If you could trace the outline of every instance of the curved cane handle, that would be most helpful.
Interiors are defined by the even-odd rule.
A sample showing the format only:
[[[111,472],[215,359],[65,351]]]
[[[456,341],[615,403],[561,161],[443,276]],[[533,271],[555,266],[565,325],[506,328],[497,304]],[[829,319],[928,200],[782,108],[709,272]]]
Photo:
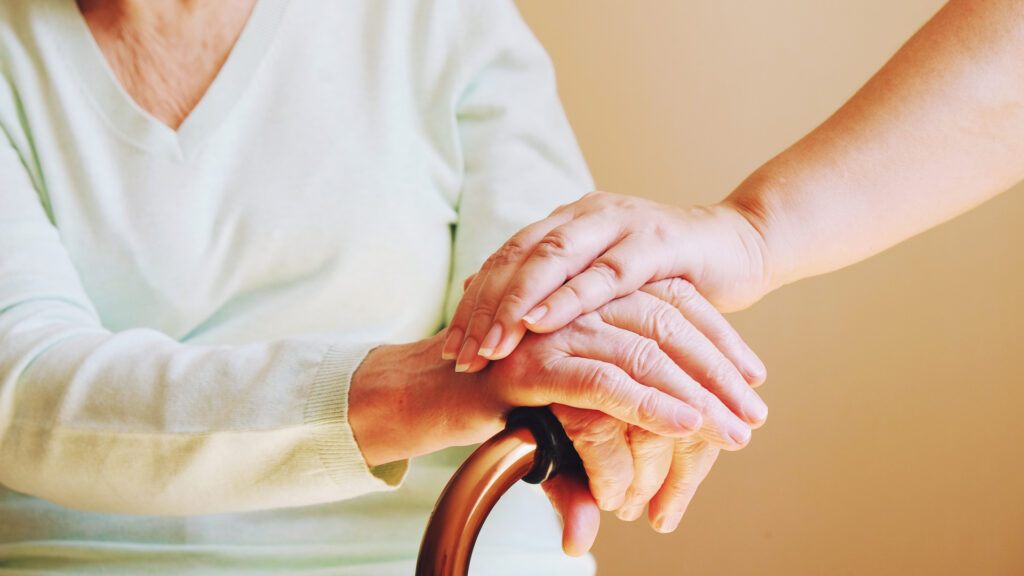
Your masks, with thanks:
[[[455,473],[443,491],[429,520],[420,549],[416,571],[416,576],[467,576],[472,551],[483,523],[498,499],[520,479],[533,483],[539,483],[552,479],[561,471],[575,467],[582,470],[579,457],[559,422],[547,407],[514,409],[507,418],[506,428],[475,450]]]
[[[537,449],[534,455],[534,466],[521,480],[537,485],[555,477],[563,470],[582,470],[582,463],[579,456],[561,424],[548,407],[522,407],[511,410],[506,421],[506,429],[525,428],[531,432],[537,444]]]

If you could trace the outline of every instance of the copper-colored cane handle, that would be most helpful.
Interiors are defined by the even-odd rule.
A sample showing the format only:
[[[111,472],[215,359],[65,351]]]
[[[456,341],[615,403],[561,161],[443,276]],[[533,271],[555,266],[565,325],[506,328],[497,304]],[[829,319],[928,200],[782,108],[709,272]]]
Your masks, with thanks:
[[[562,469],[579,466],[579,458],[560,424],[547,407],[535,408],[517,408],[509,414],[505,430],[490,439],[473,452],[453,476],[442,493],[429,520],[420,549],[416,572],[416,576],[467,576],[473,547],[484,521],[499,498],[520,479],[536,484],[551,479]]]

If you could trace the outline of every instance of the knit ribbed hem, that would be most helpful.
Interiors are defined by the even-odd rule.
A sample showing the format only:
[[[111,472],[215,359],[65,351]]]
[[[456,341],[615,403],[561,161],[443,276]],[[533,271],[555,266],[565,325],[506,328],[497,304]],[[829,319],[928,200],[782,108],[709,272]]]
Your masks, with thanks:
[[[367,465],[347,420],[349,387],[352,375],[369,352],[379,344],[352,347],[332,346],[325,355],[315,377],[304,415],[305,422],[312,427],[314,439],[322,462],[331,478],[350,495],[393,489],[399,486],[404,479],[408,470],[408,460],[389,463],[371,468]]]

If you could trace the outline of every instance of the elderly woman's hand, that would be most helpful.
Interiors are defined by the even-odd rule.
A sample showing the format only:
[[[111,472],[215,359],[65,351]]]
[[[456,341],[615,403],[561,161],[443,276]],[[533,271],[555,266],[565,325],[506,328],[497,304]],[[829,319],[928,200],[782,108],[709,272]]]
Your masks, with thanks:
[[[589,488],[581,492],[567,482],[555,491],[555,504],[566,519],[566,551],[579,552],[588,549],[598,526],[590,518],[597,511],[591,493],[602,508],[630,513],[653,497],[651,512],[658,528],[667,529],[666,510],[682,510],[676,477],[693,479],[682,471],[673,454],[679,451],[671,439],[695,436],[712,447],[736,450],[748,443],[752,429],[765,420],[767,408],[735,366],[752,353],[718,313],[687,282],[672,279],[653,284],[580,317],[553,334],[529,334],[511,356],[475,374],[455,374],[437,356],[443,334],[412,344],[380,347],[369,354],[354,375],[350,386],[348,420],[366,461],[372,466],[456,445],[480,442],[501,429],[504,416],[512,407],[551,405],[562,416],[590,477]]]
[[[648,515],[651,526],[660,532],[671,532],[676,528],[700,484],[708,473],[721,450],[697,435],[679,439],[666,438],[633,426],[625,426],[626,434],[633,455],[635,472],[623,503],[615,512],[619,518],[629,521],[637,519],[643,512],[645,505],[649,503]],[[596,538],[600,522],[600,515],[586,478],[576,475],[563,474],[542,485],[553,505],[563,519],[563,550],[572,555],[580,555],[588,551]],[[553,411],[568,429],[604,427],[610,439],[616,437],[622,432],[607,420],[597,425],[591,419],[601,419],[599,413],[560,406],[552,406]]]
[[[564,521],[563,548],[571,554],[582,554],[589,549],[598,531],[599,519],[595,497],[604,510],[615,510],[620,519],[633,520],[642,514],[644,506],[650,501],[649,521],[657,531],[668,532],[675,529],[700,483],[708,473],[721,448],[736,450],[747,442],[729,442],[712,420],[699,434],[679,439],[662,436],[596,411],[553,404],[552,410],[562,423],[581,456],[589,479],[589,485],[578,478],[559,478],[544,487]],[[676,279],[645,285],[643,292],[614,301],[595,312],[604,322],[653,339],[669,358],[692,373],[723,372],[722,380],[741,387],[753,399],[756,395],[739,376],[734,364],[749,351],[734,330],[687,282]],[[760,405],[758,417],[752,419],[755,427],[763,423],[766,410],[758,398],[751,406]],[[506,360],[495,364],[490,370],[500,371]],[[529,346],[536,337],[531,335],[523,346]]]
[[[478,375],[497,398],[498,403],[506,406],[560,404],[600,411],[625,423],[635,425],[655,433],[677,437],[700,421],[700,433],[709,441],[725,449],[738,449],[748,442],[752,426],[763,424],[768,408],[735,366],[753,353],[714,308],[698,294],[688,282],[674,279],[646,285],[642,290],[613,301],[550,334],[528,336],[511,356]],[[675,416],[682,426],[667,426],[664,418]],[[603,500],[604,490],[594,491],[599,501]]]

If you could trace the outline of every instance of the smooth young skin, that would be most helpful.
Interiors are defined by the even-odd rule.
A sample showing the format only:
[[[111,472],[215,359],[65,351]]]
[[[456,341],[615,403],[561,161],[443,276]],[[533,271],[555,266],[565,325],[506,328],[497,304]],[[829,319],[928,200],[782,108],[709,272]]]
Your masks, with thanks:
[[[505,414],[514,407],[551,405],[581,455],[590,483],[566,477],[545,488],[565,522],[563,547],[571,555],[588,551],[598,531],[598,507],[634,519],[650,501],[650,522],[660,531],[674,530],[694,491],[721,449],[738,450],[749,441],[751,426],[719,402],[711,390],[738,389],[733,395],[758,408],[753,426],[761,424],[767,409],[734,366],[748,350],[730,326],[687,282],[675,279],[657,282],[577,318],[555,333],[529,335],[508,358],[476,373],[452,374],[452,363],[439,358],[445,333],[415,343],[379,347],[369,354],[351,378],[348,419],[367,463],[372,466],[431,452],[450,446],[481,442],[502,429]],[[704,386],[689,374],[711,374]]]
[[[680,208],[623,196],[595,192],[515,234],[478,273],[458,307],[443,354],[470,371],[511,354],[527,330],[546,333],[656,278],[685,277],[722,311],[737,310],[750,306],[770,291],[785,284],[852,264],[974,207],[1024,178],[1024,2],[954,0],[942,8],[881,70],[826,122],[756,171],[721,203],[710,207]],[[745,376],[759,370],[755,364],[740,363]]]

